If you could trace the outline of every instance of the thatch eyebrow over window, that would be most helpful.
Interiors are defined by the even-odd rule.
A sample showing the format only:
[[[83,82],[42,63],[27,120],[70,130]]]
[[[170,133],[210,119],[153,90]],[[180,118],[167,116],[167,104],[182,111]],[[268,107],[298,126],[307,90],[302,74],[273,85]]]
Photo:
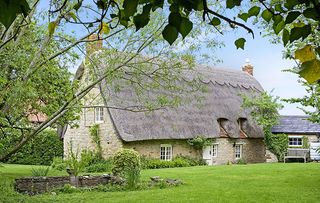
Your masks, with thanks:
[[[243,118],[241,117],[237,120],[240,132],[240,137],[244,138],[247,137],[248,137],[247,132],[248,121],[247,118]]]
[[[243,118],[241,116],[238,120],[238,124],[240,129],[243,130],[245,129],[248,121],[247,118]]]
[[[220,130],[219,137],[229,137],[228,133],[226,129],[228,129],[227,126],[229,121],[227,120],[229,119],[223,118],[218,118],[217,121],[219,125]]]

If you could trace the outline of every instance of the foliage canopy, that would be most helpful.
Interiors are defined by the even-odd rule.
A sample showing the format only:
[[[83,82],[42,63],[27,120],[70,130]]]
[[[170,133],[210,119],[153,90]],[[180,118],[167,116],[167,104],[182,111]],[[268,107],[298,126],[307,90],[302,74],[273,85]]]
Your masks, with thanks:
[[[169,8],[166,25],[162,30],[162,36],[168,43],[173,44],[180,34],[184,38],[191,32],[196,22],[191,16],[195,13],[199,13],[202,17],[203,21],[219,30],[219,25],[223,22],[227,23],[231,28],[242,28],[246,30],[254,36],[253,30],[246,25],[249,18],[257,18],[272,27],[273,34],[277,36],[281,36],[283,45],[286,46],[301,41],[307,43],[300,52],[296,53],[295,58],[301,61],[300,68],[298,74],[310,83],[320,80],[320,67],[319,54],[320,56],[319,40],[313,40],[319,28],[320,10],[320,2],[312,0],[287,0],[283,1],[273,0],[268,1],[260,0],[250,2],[243,0],[226,0],[225,3],[220,3],[222,8],[234,11],[237,16],[231,17],[215,7],[207,0],[135,0],[126,0],[122,1],[112,0],[100,0],[91,2],[94,6],[92,9],[96,16],[93,20],[85,21],[78,15],[78,11],[85,8],[83,1],[63,0],[65,1],[51,1],[51,10],[48,12],[53,16],[59,13],[64,13],[61,17],[55,21],[51,21],[48,25],[49,35],[53,34],[59,21],[63,19],[71,23],[82,23],[89,29],[98,24],[99,32],[108,33],[110,29],[121,25],[127,28],[134,25],[137,31],[150,23],[150,17],[156,10]],[[14,1],[0,0],[1,9],[0,22],[8,29],[18,13],[27,15],[30,8],[26,0],[18,1]],[[245,39],[241,37],[234,42],[237,48],[244,48],[245,43]],[[242,9],[248,7],[248,9]]]

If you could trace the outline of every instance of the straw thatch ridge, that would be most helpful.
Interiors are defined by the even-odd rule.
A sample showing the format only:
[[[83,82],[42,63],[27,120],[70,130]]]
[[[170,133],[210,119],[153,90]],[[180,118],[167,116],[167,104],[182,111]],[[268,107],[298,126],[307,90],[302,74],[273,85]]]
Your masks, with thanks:
[[[147,113],[143,112],[132,112],[119,109],[110,108],[109,111],[111,118],[118,133],[122,140],[128,142],[146,140],[175,139],[188,139],[200,135],[210,138],[214,138],[219,137],[220,131],[219,123],[217,121],[220,117],[229,120],[224,128],[227,132],[230,138],[240,138],[240,132],[238,122],[239,117],[246,121],[242,125],[243,130],[249,138],[263,138],[263,133],[261,129],[249,116],[249,112],[241,108],[242,100],[241,93],[248,96],[264,90],[254,77],[242,71],[238,71],[222,69],[215,69],[204,66],[198,66],[195,71],[201,74],[203,83],[207,86],[208,92],[196,93],[205,98],[200,103],[195,101],[183,104],[179,107],[162,109]],[[107,105],[114,106],[128,105],[125,101],[129,102],[132,105],[140,105],[133,103],[135,97],[134,93],[129,87],[113,95],[109,96]],[[195,73],[191,71],[187,74],[187,79],[192,79]]]

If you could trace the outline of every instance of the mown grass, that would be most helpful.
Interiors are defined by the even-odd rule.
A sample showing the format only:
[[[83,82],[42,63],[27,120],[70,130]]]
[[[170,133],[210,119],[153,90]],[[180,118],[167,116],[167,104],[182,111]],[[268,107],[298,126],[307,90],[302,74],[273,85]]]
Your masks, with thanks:
[[[183,180],[185,184],[177,187],[161,189],[157,189],[134,191],[110,192],[97,192],[95,191],[53,195],[49,194],[39,195],[31,197],[15,193],[8,186],[3,186],[3,180],[12,181],[14,177],[31,176],[31,167],[19,165],[6,165],[0,168],[1,184],[2,189],[0,197],[0,201],[9,202],[115,202],[183,202],[268,202],[320,202],[320,164],[314,163],[310,163],[304,164],[300,163],[282,164],[278,164],[262,164],[242,165],[208,166],[164,169],[144,170],[142,174],[143,179],[147,179],[151,176],[157,175],[161,177],[174,178],[178,178]],[[67,175],[63,172],[51,171],[48,175]]]

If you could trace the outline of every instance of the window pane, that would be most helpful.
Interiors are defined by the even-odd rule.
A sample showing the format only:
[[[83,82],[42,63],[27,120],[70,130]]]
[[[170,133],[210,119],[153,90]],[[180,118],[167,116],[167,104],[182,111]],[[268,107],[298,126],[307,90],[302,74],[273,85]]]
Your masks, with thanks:
[[[302,139],[301,137],[289,137],[289,140],[288,145],[291,146],[302,146],[302,142],[303,144]]]

